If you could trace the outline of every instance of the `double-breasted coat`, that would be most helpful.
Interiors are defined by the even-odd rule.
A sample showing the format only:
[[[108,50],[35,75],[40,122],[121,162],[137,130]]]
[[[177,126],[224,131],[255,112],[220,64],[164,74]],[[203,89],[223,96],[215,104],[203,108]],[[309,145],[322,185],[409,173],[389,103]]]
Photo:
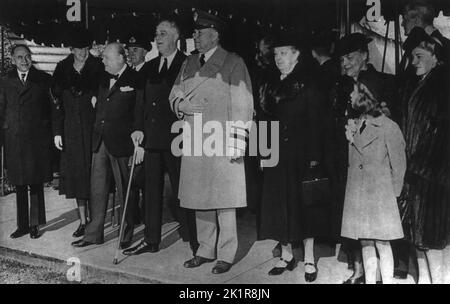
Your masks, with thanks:
[[[406,166],[405,141],[398,125],[382,114],[378,117],[366,120],[365,126],[357,130],[353,138],[353,143],[349,143],[349,164],[341,233],[343,237],[354,239],[366,239],[389,240],[399,239],[403,237],[403,231],[396,197],[399,197],[402,190]]]
[[[194,147],[195,134],[182,144],[184,148],[186,144],[191,144],[191,155],[183,154],[182,158],[180,175],[179,192],[180,205],[185,208],[202,210],[213,209],[246,207],[246,190],[244,166],[243,161],[230,161],[226,156],[226,136],[231,136],[225,133],[227,120],[232,123],[237,121],[248,122],[252,120],[253,106],[252,88],[249,74],[243,59],[219,46],[205,64],[201,68],[198,54],[189,56],[184,63],[172,89],[169,99],[172,109],[181,95],[195,95],[190,101],[195,104],[204,104],[205,108],[201,116],[203,124],[214,121],[220,123],[222,130],[215,130],[222,139],[222,156],[208,156],[203,150],[200,156],[194,156],[194,150],[200,147]],[[193,134],[194,126],[194,119],[198,120],[199,116],[184,116],[184,122],[189,124]],[[212,134],[205,132],[202,136],[202,143]],[[186,135],[187,128],[182,131]]]
[[[53,77],[52,94],[57,100],[53,113],[53,134],[62,136],[63,142],[63,150],[61,155],[60,176],[60,193],[65,194],[67,198],[89,199],[90,187],[90,172],[92,153],[91,148],[92,132],[95,116],[95,112],[91,101],[92,97],[96,95],[99,83],[99,79],[103,71],[103,66],[100,60],[89,55],[83,68],[79,74],[73,67],[74,58],[72,54],[57,64]]]
[[[42,184],[52,179],[51,158],[52,137],[51,132],[51,110],[52,102],[49,92],[51,78],[48,74],[31,67],[26,81],[23,85],[16,69],[7,74],[0,83],[0,122],[4,132],[5,158],[9,181],[14,185]]]

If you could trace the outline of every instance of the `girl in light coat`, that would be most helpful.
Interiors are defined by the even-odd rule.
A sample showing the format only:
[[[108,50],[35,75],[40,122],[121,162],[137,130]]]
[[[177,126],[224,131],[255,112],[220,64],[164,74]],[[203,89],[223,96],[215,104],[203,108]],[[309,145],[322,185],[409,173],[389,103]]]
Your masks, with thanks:
[[[393,276],[393,256],[389,240],[402,239],[403,233],[399,212],[396,199],[401,193],[406,166],[405,145],[403,136],[397,124],[383,114],[382,107],[383,102],[378,99],[381,93],[379,82],[375,79],[362,79],[355,84],[351,97],[352,106],[360,115],[358,119],[349,121],[346,134],[349,141],[349,166],[341,234],[341,236],[361,241],[366,283],[376,283],[377,260],[376,251],[377,249],[380,257],[380,267],[383,283],[388,284],[392,282]]]

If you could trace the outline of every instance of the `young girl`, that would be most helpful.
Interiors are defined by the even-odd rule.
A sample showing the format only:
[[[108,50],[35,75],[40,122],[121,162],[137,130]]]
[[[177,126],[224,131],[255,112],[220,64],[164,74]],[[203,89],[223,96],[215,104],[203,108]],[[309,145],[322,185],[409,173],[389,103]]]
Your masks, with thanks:
[[[377,260],[376,250],[378,250],[382,279],[384,284],[392,283],[393,277],[393,256],[389,240],[402,239],[403,233],[399,212],[396,199],[401,193],[406,166],[405,145],[403,136],[397,124],[390,119],[383,113],[382,102],[379,97],[382,93],[380,79],[373,77],[369,79],[362,79],[354,85],[354,89],[351,95],[352,106],[360,115],[358,119],[349,121],[346,134],[349,141],[349,164],[341,236],[361,241],[366,284],[375,284],[376,280]]]

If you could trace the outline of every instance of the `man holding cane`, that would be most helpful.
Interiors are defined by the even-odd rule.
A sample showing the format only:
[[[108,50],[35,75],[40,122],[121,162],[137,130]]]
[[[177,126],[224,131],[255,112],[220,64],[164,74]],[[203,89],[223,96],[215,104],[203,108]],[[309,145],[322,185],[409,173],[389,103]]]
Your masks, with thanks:
[[[142,92],[139,88],[139,79],[138,74],[126,65],[125,47],[118,43],[112,43],[107,45],[103,53],[103,61],[106,71],[100,83],[96,107],[96,118],[94,126],[92,146],[93,154],[91,173],[91,202],[90,206],[91,222],[87,225],[84,237],[72,243],[73,247],[83,247],[94,244],[101,244],[104,240],[104,222],[107,209],[108,195],[112,177],[114,177],[120,203],[123,207],[125,199],[125,193],[129,176],[128,161],[133,152],[133,144],[130,138],[134,121],[134,113],[136,100],[141,97]]]

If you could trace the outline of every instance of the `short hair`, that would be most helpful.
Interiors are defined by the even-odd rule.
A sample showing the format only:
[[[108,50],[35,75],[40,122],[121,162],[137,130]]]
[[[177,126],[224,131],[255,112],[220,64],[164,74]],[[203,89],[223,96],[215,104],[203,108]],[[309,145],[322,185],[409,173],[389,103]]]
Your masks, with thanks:
[[[10,52],[11,56],[13,56],[16,50],[21,47],[27,50],[27,51],[31,56],[31,50],[27,45],[23,44],[16,44],[11,47],[11,51]]]
[[[419,17],[422,21],[424,23],[427,25],[433,25],[433,21],[436,15],[436,13],[435,9],[430,3],[423,0],[416,0],[406,5],[404,11],[405,13],[410,12],[414,12],[413,16],[415,17]]]
[[[170,24],[170,26],[174,28],[179,36],[181,36],[181,32],[179,27],[177,23],[174,18],[168,17],[163,17],[165,18],[161,18],[157,23],[157,26],[164,22],[166,22]]]
[[[374,117],[378,117],[384,113],[387,114],[383,110],[382,106],[378,100],[374,96],[367,87],[367,86],[360,82],[356,82],[355,84],[360,95],[359,98],[352,102],[352,108],[360,115],[366,114]]]

